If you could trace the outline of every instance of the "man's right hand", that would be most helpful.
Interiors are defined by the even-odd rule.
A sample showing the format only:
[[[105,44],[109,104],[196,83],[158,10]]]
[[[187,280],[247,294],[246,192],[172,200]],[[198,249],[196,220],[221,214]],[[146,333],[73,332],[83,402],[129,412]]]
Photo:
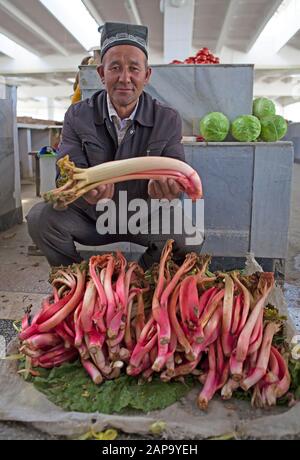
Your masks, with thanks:
[[[83,195],[83,197],[89,204],[93,205],[97,204],[98,201],[102,199],[112,199],[112,198],[114,194],[114,184],[108,184],[106,185],[101,185]]]

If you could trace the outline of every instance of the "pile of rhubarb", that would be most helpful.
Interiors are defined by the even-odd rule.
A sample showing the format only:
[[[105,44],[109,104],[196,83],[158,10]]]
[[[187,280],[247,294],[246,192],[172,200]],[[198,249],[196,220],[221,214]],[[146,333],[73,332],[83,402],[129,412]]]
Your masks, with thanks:
[[[250,391],[252,395],[252,405],[258,407],[271,406],[289,390],[290,378],[286,361],[276,338],[280,335],[283,324],[279,316],[267,314],[267,298],[274,285],[273,273],[259,273],[249,276],[242,275],[239,271],[209,273],[208,268],[210,257],[189,253],[180,267],[172,259],[172,240],[168,240],[162,252],[160,262],[145,274],[136,262],[128,263],[120,252],[94,256],[86,263],[55,269],[51,275],[53,294],[44,300],[39,311],[31,318],[30,312],[25,313],[19,338],[21,342],[20,351],[26,356],[27,366],[34,376],[36,367],[50,368],[78,360],[96,385],[106,380],[118,378],[122,372],[138,378],[140,383],[150,381],[154,375],[159,375],[161,381],[184,380],[185,376],[193,375],[203,386],[198,398],[198,407],[206,409],[210,400],[219,391],[223,399],[228,399],[237,391]]]

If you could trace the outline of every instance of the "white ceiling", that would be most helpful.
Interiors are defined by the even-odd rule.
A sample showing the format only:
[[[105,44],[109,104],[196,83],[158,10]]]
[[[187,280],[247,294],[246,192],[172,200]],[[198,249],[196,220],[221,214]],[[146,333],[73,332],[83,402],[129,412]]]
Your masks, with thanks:
[[[17,54],[14,60],[1,52],[1,34],[0,38],[0,74],[20,85],[42,87],[48,86],[71,85],[70,78],[74,77],[81,59],[89,53],[78,41],[39,0],[0,0],[0,33],[40,56],[40,61],[30,67],[20,63]],[[194,14],[192,44],[193,51],[205,45],[221,57],[221,62],[227,63],[238,62],[238,58],[247,62],[247,53],[268,21],[282,2],[282,0],[194,0]],[[139,21],[149,26],[150,63],[162,63],[164,48],[164,18],[161,0],[82,0],[99,24],[105,21],[118,21],[132,23]],[[298,68],[300,73],[300,31],[298,31],[284,47],[274,61],[268,61],[268,65],[261,64],[257,66],[256,81],[261,84],[278,83],[286,86],[284,94],[275,96],[289,98],[287,86],[296,80],[287,80],[291,72],[295,74]],[[72,0],[61,0],[69,3],[72,9]],[[93,44],[99,46],[100,38],[99,34],[99,42]],[[180,16],[180,7],[177,12]]]
[[[50,12],[39,0],[6,0],[0,3],[0,30],[28,48],[33,49],[41,55],[53,55],[58,53],[55,43],[60,45],[69,54],[85,53],[84,48]],[[234,7],[226,24],[226,35],[223,41],[223,45],[239,51],[247,52],[249,48],[269,18],[283,0],[234,0]],[[195,0],[193,39],[192,45],[196,48],[207,46],[215,51],[228,10],[233,0]],[[134,0],[137,9],[142,23],[148,25],[150,49],[163,52],[163,15],[160,9],[160,0]],[[89,0],[85,2],[99,18],[105,21],[128,22],[134,22],[127,6],[129,0]],[[46,35],[52,38],[52,44],[46,39],[36,33],[29,25],[24,22],[24,17],[18,17],[18,10],[43,30]],[[300,50],[300,31],[290,40],[288,44]],[[71,7],[73,0],[67,0]]]

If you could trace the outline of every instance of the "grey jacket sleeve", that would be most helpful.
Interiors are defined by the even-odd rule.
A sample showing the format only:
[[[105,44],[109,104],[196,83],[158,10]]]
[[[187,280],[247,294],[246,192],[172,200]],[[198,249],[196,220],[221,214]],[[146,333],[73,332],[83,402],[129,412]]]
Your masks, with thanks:
[[[170,126],[172,130],[171,135],[162,153],[162,157],[163,156],[169,157],[181,160],[181,161],[185,161],[185,157],[183,144],[181,143],[182,135],[182,122],[180,116],[178,112],[174,111],[174,117],[170,121]]]
[[[62,140],[59,146],[59,158],[60,158],[66,155],[69,155],[71,161],[73,161],[77,167],[88,167],[88,162],[82,147],[82,142],[77,133],[75,127],[75,116],[74,111],[75,105],[70,106],[65,115],[62,132]]]

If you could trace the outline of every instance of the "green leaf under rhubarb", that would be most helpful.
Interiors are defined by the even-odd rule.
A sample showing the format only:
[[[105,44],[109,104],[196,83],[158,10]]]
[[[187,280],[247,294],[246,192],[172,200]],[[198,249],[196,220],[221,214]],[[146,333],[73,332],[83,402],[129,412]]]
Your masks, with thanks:
[[[43,393],[55,404],[66,410],[85,412],[99,412],[108,414],[119,413],[132,410],[146,412],[158,409],[164,409],[182,398],[190,391],[194,384],[194,379],[191,377],[186,378],[185,383],[177,382],[172,382],[164,383],[156,375],[151,382],[139,386],[137,378],[124,375],[117,379],[113,380],[109,380],[100,385],[95,385],[78,362],[67,364],[48,370],[37,368],[35,369],[40,373],[40,377],[30,378],[36,389]]]

